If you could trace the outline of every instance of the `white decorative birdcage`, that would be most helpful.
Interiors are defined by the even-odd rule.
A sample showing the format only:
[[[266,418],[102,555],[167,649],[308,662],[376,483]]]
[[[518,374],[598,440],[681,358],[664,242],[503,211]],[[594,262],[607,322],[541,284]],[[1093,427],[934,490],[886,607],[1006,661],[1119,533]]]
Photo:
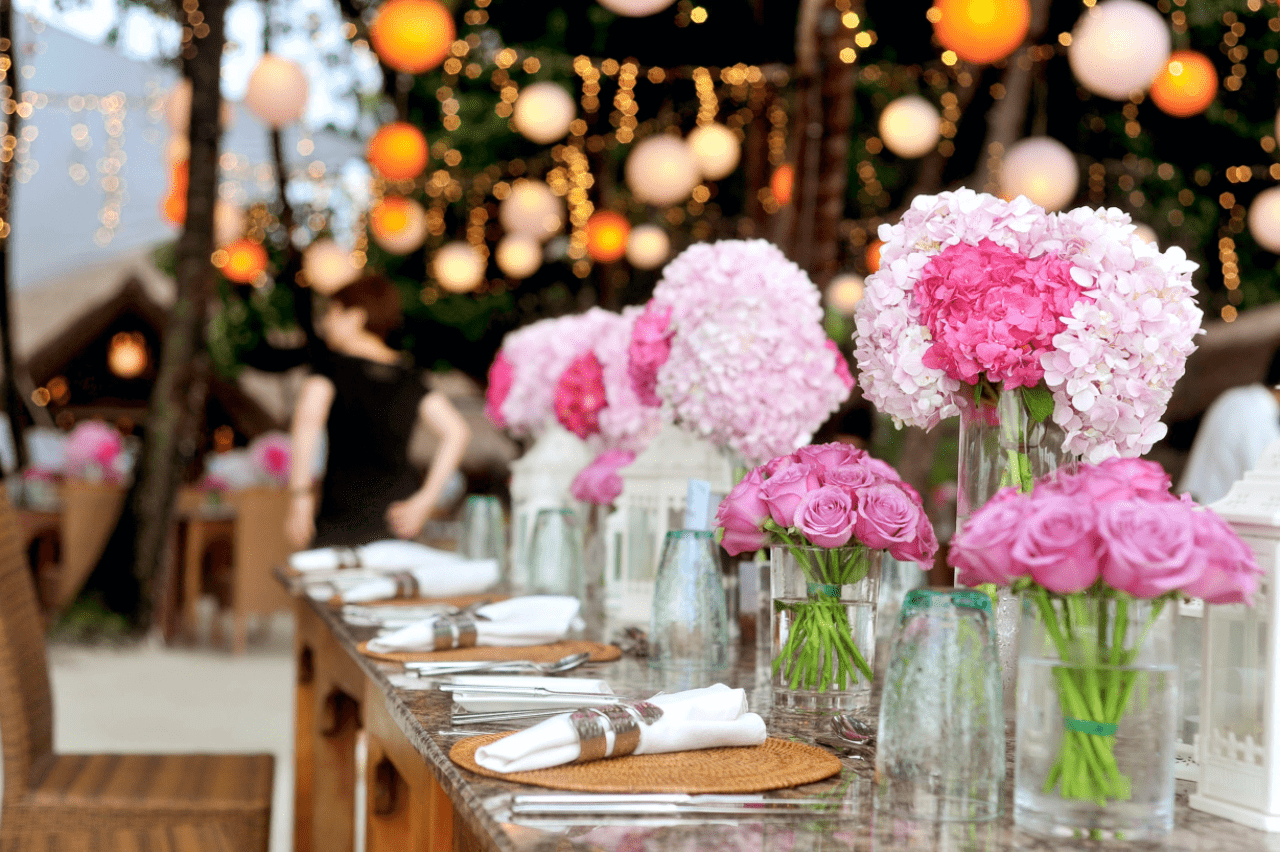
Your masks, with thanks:
[[[686,527],[684,520],[689,480],[703,480],[710,484],[710,508],[713,512],[720,496],[726,495],[733,485],[734,464],[728,455],[711,444],[676,426],[667,424],[634,462],[621,470],[623,489],[606,524],[606,569],[605,574],[606,610],[614,627],[639,626],[647,629],[654,591],[654,578],[667,531]]]
[[[511,471],[510,490],[512,506],[511,565],[511,584],[517,592],[527,587],[527,562],[525,558],[538,511],[542,509],[569,507],[585,519],[583,508],[572,496],[571,485],[576,475],[593,460],[592,454],[586,443],[556,423],[552,423],[535,441],[528,451],[510,464]]]
[[[1190,797],[1190,806],[1263,831],[1280,831],[1280,693],[1280,635],[1277,631],[1274,573],[1280,553],[1280,440],[1266,450],[1256,467],[1235,484],[1227,496],[1212,506],[1253,550],[1264,573],[1254,608],[1241,605],[1206,605],[1203,618],[1203,648],[1198,739],[1199,780],[1197,793]]]

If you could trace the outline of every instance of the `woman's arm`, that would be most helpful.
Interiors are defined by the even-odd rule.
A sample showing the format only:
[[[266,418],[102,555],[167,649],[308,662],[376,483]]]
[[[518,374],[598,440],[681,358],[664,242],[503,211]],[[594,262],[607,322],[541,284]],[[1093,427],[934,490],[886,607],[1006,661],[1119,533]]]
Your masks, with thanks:
[[[332,382],[325,377],[312,375],[303,384],[295,410],[291,431],[291,467],[289,479],[290,505],[286,521],[285,533],[290,544],[299,549],[305,547],[313,538],[315,531],[315,498],[312,488],[311,472],[321,433],[325,427],[335,392]]]
[[[433,391],[425,396],[419,406],[419,416],[441,439],[422,487],[406,500],[392,504],[387,512],[388,523],[397,536],[411,539],[420,532],[449,479],[460,465],[470,440],[471,432],[465,420],[444,394]]]

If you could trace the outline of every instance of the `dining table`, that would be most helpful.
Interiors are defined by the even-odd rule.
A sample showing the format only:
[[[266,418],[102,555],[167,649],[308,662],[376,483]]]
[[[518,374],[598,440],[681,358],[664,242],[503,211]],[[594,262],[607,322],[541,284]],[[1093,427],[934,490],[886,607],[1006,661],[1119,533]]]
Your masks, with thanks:
[[[451,696],[430,682],[412,683],[399,664],[376,660],[359,649],[378,629],[345,623],[340,606],[303,594],[296,576],[282,569],[276,575],[297,597],[294,846],[296,850],[353,850],[356,842],[357,740],[362,729],[366,739],[363,806],[366,850],[1005,850],[1280,850],[1280,833],[1264,833],[1188,807],[1193,782],[1177,782],[1174,830],[1158,842],[1038,836],[1016,826],[1012,817],[1014,739],[1010,731],[1001,817],[981,822],[933,821],[924,816],[882,811],[874,795],[874,763],[865,750],[829,749],[840,757],[841,772],[825,780],[762,794],[758,802],[704,812],[675,802],[646,803],[637,795],[632,814],[604,808],[582,796],[480,775],[453,763],[448,754],[456,742],[478,733],[522,727],[530,723],[453,726]],[[655,670],[630,651],[614,662],[586,664],[571,675],[605,679],[618,696],[641,697],[719,682],[746,690],[751,709],[763,716],[771,737],[829,745],[827,718],[772,708],[767,654],[763,637],[737,645],[728,668],[718,672],[691,674]],[[523,799],[532,795],[565,795],[569,811],[526,814]],[[796,809],[767,807],[799,798]]]

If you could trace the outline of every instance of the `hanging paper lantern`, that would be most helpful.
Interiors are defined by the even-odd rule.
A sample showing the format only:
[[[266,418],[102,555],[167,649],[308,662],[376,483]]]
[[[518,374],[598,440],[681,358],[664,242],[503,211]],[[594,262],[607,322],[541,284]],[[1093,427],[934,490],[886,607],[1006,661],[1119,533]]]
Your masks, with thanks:
[[[165,161],[171,166],[179,162],[189,160],[190,148],[189,140],[185,134],[174,134],[169,137],[165,147]]]
[[[412,180],[422,173],[428,163],[428,147],[426,139],[420,130],[407,122],[393,122],[380,128],[369,141],[366,151],[366,160],[382,177],[393,181]]]
[[[215,246],[225,246],[244,235],[245,227],[245,212],[239,205],[219,198],[215,203],[213,219],[214,223],[214,240]]]
[[[535,180],[519,179],[514,182],[508,195],[500,202],[498,214],[500,223],[508,233],[525,235],[540,240],[546,240],[561,230],[564,222],[564,205],[545,182]]]
[[[1258,244],[1267,251],[1280,254],[1280,187],[1271,187],[1259,193],[1249,207],[1247,220],[1250,232]]]
[[[250,76],[244,99],[244,105],[269,127],[278,129],[298,121],[305,111],[308,97],[308,83],[305,71],[297,62],[268,53],[263,55]]]
[[[827,302],[829,306],[844,316],[851,316],[864,294],[864,278],[854,273],[843,273],[834,277],[828,285],[826,292]]]
[[[544,81],[531,84],[520,91],[513,106],[512,123],[516,130],[535,143],[548,144],[563,138],[569,131],[570,126],[576,115],[575,101],[559,84]]]
[[[794,167],[789,164],[782,164],[774,172],[771,178],[770,187],[773,196],[779,205],[787,205],[791,202],[794,185]]]
[[[450,292],[461,293],[473,290],[483,281],[486,267],[485,260],[473,245],[464,241],[454,241],[444,245],[436,253],[431,265],[437,281],[441,287]]]
[[[687,199],[702,178],[689,143],[678,137],[666,133],[644,139],[636,144],[627,158],[624,169],[627,186],[639,201],[660,206],[677,204]]]
[[[185,222],[188,188],[189,182],[188,161],[184,159],[173,164],[170,171],[170,179],[169,192],[161,204],[161,213],[163,218],[172,225],[180,226]]]
[[[599,0],[601,6],[619,15],[627,17],[644,17],[655,14],[670,6],[675,0]]]
[[[145,338],[142,333],[121,331],[113,335],[108,348],[107,362],[109,370],[115,375],[125,379],[138,378],[146,369],[149,362],[149,353]]]
[[[741,149],[741,143],[733,130],[720,123],[712,123],[695,128],[690,134],[687,140],[699,169],[704,177],[709,180],[719,180],[725,178],[735,170],[739,162]]]
[[[1149,225],[1145,223],[1136,223],[1134,235],[1146,243],[1157,244],[1158,239],[1156,231]]]
[[[587,251],[590,257],[599,262],[607,263],[614,262],[622,258],[626,251],[630,226],[626,218],[617,212],[605,210],[597,212],[590,217],[586,225]]]
[[[1205,111],[1215,98],[1218,84],[1218,76],[1210,59],[1203,54],[1188,50],[1179,50],[1171,54],[1164,69],[1153,81],[1150,92],[1152,102],[1165,113],[1177,117],[1189,117]]]
[[[1004,155],[1000,177],[1001,194],[1009,200],[1021,194],[1048,211],[1055,211],[1068,205],[1075,196],[1078,184],[1078,165],[1070,150],[1060,142],[1049,137],[1030,137],[1013,144]]]
[[[370,41],[380,60],[391,69],[411,74],[419,74],[437,67],[445,60],[456,37],[456,26],[451,13],[437,0],[388,0],[381,5],[369,31]]]
[[[232,242],[216,254],[222,262],[218,265],[222,275],[232,282],[243,284],[250,284],[256,281],[266,270],[268,263],[268,255],[262,244],[247,238],[241,238]]]
[[[521,234],[509,234],[501,239],[497,245],[495,254],[498,267],[508,276],[515,279],[524,279],[536,272],[542,263],[542,245],[534,238]]]
[[[880,269],[882,249],[884,245],[884,240],[875,239],[868,245],[865,256],[866,265],[869,273],[875,273]]]
[[[1074,29],[1068,51],[1069,64],[1075,77],[1084,88],[1095,94],[1117,100],[1127,100],[1133,92],[1146,90],[1165,67],[1171,50],[1171,34],[1163,16],[1152,7],[1138,0],[1107,0],[1082,14]]]
[[[889,103],[881,114],[879,122],[879,133],[886,147],[897,156],[910,159],[921,157],[933,150],[940,137],[941,116],[935,106],[920,95],[906,95],[898,98]]]
[[[1027,34],[1030,21],[1030,5],[1028,0],[936,0],[934,5],[938,18],[934,24],[934,33],[943,47],[952,50],[962,59],[978,64],[992,63],[1007,57],[1022,44]]]
[[[302,272],[313,290],[323,295],[330,295],[358,278],[360,271],[351,260],[351,253],[329,238],[321,238],[312,243],[303,253],[302,262]]]
[[[412,252],[419,248],[426,239],[428,227],[425,211],[416,201],[397,196],[385,196],[369,210],[369,228],[375,242],[382,248],[390,253],[402,255]]]
[[[626,243],[625,255],[629,263],[636,268],[648,270],[660,267],[669,257],[671,248],[670,239],[665,230],[659,226],[651,224],[642,224],[631,230]]]
[[[192,85],[189,79],[183,78],[176,83],[166,96],[164,108],[166,121],[174,134],[185,139],[189,136],[190,112],[192,97]],[[224,100],[221,103],[219,120],[224,131],[233,126],[235,114],[231,104]]]

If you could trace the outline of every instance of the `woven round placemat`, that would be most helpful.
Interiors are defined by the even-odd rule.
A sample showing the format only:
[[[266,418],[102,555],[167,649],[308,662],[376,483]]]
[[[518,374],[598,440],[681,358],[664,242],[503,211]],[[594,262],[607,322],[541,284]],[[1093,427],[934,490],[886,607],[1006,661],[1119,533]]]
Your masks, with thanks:
[[[549,788],[594,793],[634,793],[745,794],[792,787],[822,780],[842,772],[842,762],[820,747],[769,737],[762,746],[730,747],[650,755],[634,755],[579,764],[572,764],[539,770],[505,774],[481,767],[475,760],[475,750],[512,732],[469,737],[455,744],[449,754],[453,762],[480,775]]]
[[[377,652],[369,650],[367,641],[359,643],[358,650],[373,659],[401,663],[425,661],[446,661],[457,660],[472,661],[527,660],[542,663],[550,663],[572,654],[590,651],[589,661],[594,663],[615,661],[621,657],[621,651],[618,647],[590,641],[568,640],[551,644],[518,647],[498,646],[479,646],[436,652]]]

